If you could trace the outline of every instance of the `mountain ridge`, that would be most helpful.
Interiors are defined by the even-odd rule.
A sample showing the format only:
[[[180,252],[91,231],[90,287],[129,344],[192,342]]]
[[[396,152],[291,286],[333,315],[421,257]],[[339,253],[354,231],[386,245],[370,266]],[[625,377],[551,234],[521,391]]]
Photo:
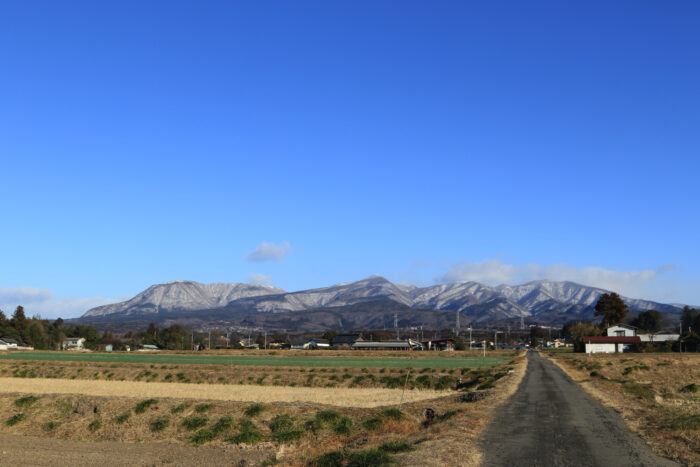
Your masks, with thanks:
[[[538,280],[516,285],[489,286],[474,281],[456,282],[423,287],[395,284],[383,277],[374,275],[358,281],[341,283],[326,287],[290,292],[271,286],[237,283],[220,283],[206,284],[183,280],[154,285],[127,301],[89,309],[78,321],[154,320],[191,319],[204,324],[206,315],[219,322],[274,322],[275,318],[254,317],[266,314],[277,315],[277,319],[292,322],[292,315],[307,328],[315,326],[305,314],[313,312],[325,320],[340,313],[358,313],[372,303],[372,308],[377,314],[396,313],[414,316],[406,325],[419,327],[424,321],[446,323],[448,319],[444,312],[457,312],[464,316],[463,323],[515,322],[521,319],[541,324],[559,324],[574,319],[593,319],[595,304],[599,296],[610,291],[567,281]],[[682,308],[676,305],[623,297],[633,314],[650,309],[656,309],[672,316],[680,315]],[[379,320],[365,312],[365,318],[339,319],[355,325],[375,326]],[[426,312],[441,312],[439,321],[425,316]]]

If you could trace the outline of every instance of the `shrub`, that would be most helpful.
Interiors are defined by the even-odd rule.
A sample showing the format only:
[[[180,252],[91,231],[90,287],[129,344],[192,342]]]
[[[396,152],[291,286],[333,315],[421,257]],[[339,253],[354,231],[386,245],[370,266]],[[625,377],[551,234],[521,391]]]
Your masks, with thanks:
[[[647,385],[642,384],[631,381],[625,381],[623,385],[624,390],[630,394],[642,399],[649,400],[653,400],[654,396],[653,390]]]
[[[453,417],[462,411],[460,410],[449,410],[444,413],[440,415],[437,417],[437,421],[441,421],[439,422],[445,421]]]
[[[377,418],[366,418],[361,421],[361,424],[366,430],[373,431],[380,429],[383,423],[381,419]]]
[[[233,418],[228,415],[219,418],[216,422],[210,429],[216,434],[214,435],[218,435],[227,431],[231,429],[233,425]]]
[[[20,408],[26,408],[32,405],[40,399],[40,397],[36,396],[29,395],[16,399],[14,402],[15,406],[19,407]]]
[[[682,414],[680,415],[674,416],[668,419],[666,423],[667,427],[674,430],[700,430],[700,414]]]
[[[157,404],[158,401],[155,399],[146,399],[136,404],[134,411],[135,413],[140,414],[145,413],[148,408],[153,405]]]
[[[396,408],[388,408],[383,410],[380,413],[381,416],[395,420],[399,420],[405,417],[402,411]]]
[[[205,413],[209,411],[212,407],[212,404],[208,403],[203,403],[195,406],[194,410],[198,413]]]
[[[419,387],[426,388],[428,389],[432,387],[432,381],[430,377],[430,376],[424,374],[415,379],[415,380],[414,384]]]
[[[286,414],[279,415],[274,418],[270,426],[274,439],[279,442],[286,442],[298,440],[302,436],[302,431],[295,428],[295,422],[296,418]]]
[[[348,436],[352,431],[352,421],[349,417],[345,416],[337,421],[334,426],[333,430],[336,434]]]
[[[215,439],[217,435],[210,429],[203,429],[192,435],[189,439],[189,441],[195,444],[202,444],[211,441]]]
[[[115,422],[118,424],[122,424],[126,422],[130,417],[130,412],[125,412],[115,417]]]
[[[99,430],[102,426],[102,421],[99,419],[94,419],[88,426],[88,430],[92,431],[93,432]]]
[[[43,424],[42,426],[42,430],[46,432],[50,432],[54,430],[58,427],[60,423],[58,422],[53,421],[49,421],[49,422]]]
[[[341,418],[343,416],[338,412],[329,410],[325,410],[317,413],[316,416],[317,419],[323,422],[333,422]]]
[[[685,393],[697,393],[699,389],[697,384],[693,383],[692,383],[680,388],[678,392]]]
[[[477,387],[477,390],[481,390],[493,388],[494,386],[492,381],[487,381]]]
[[[182,413],[186,409],[187,405],[186,403],[181,403],[181,404],[171,407],[170,412],[173,414]]]
[[[349,467],[378,467],[390,465],[394,463],[390,456],[386,452],[378,450],[368,450],[354,453],[350,455],[347,465]]]
[[[309,467],[342,467],[344,458],[343,451],[331,451],[309,462]]]
[[[5,421],[6,426],[12,426],[22,421],[26,418],[26,415],[21,412],[14,415]]]
[[[164,430],[169,424],[169,420],[167,416],[163,416],[161,417],[157,417],[151,420],[149,424],[149,427],[152,432],[160,432]]]
[[[260,403],[256,403],[249,406],[244,410],[244,414],[249,417],[254,417],[258,415],[263,412],[267,408],[265,404]]]
[[[186,417],[182,420],[182,425],[185,429],[189,431],[193,431],[198,429],[204,426],[208,423],[208,417],[204,416],[192,416]]]
[[[256,444],[264,440],[264,436],[258,429],[252,421],[248,419],[244,419],[241,423],[239,427],[238,433],[228,438],[226,441],[237,444]]]
[[[434,389],[439,390],[444,390],[450,388],[453,384],[453,378],[449,376],[442,376],[435,382],[434,387]]]
[[[385,452],[391,453],[395,453],[406,452],[414,450],[416,448],[412,445],[404,442],[392,441],[394,442],[387,442],[380,445],[378,449]]]

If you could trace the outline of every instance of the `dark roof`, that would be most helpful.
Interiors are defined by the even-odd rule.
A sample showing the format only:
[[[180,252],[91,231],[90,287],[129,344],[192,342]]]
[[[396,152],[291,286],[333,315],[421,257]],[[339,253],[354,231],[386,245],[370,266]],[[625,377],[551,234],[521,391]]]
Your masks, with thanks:
[[[332,339],[333,345],[346,344],[352,344],[359,340],[362,340],[361,334],[340,334],[336,336]]]
[[[18,344],[20,343],[16,340],[8,338],[0,338],[0,340],[1,340],[8,344]]]
[[[584,337],[584,343],[640,343],[641,341],[640,336],[592,336],[588,337]]]
[[[314,342],[317,344],[329,344],[329,340],[328,339],[318,338],[313,338],[308,341],[310,342]]]

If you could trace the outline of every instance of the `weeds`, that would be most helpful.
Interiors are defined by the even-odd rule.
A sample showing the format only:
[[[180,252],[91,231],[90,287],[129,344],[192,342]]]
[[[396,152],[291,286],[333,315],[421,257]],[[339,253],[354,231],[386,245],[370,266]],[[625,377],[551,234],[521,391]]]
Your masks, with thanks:
[[[380,445],[378,449],[385,452],[391,453],[395,453],[406,452],[414,450],[415,448],[414,446],[408,443],[404,442],[392,441],[394,442],[387,442]]]
[[[92,432],[99,430],[102,426],[102,422],[101,419],[94,419],[88,426],[88,430]]]
[[[240,425],[237,433],[227,439],[228,442],[236,444],[247,444],[254,445],[264,440],[264,436],[251,420],[245,418]]]
[[[297,429],[295,425],[296,418],[287,414],[279,415],[274,418],[270,426],[274,439],[279,442],[287,442],[299,440],[303,432]]]
[[[115,422],[118,424],[122,424],[129,420],[131,413],[129,412],[125,412],[121,414],[120,414],[115,417]]]
[[[181,403],[181,404],[171,407],[170,412],[173,414],[182,413],[187,407],[188,406],[187,403]]]
[[[43,424],[42,426],[42,430],[46,432],[50,432],[56,429],[60,424],[59,422],[54,421],[50,421],[48,422]]]
[[[26,418],[26,415],[21,412],[14,415],[5,421],[6,426],[13,426],[22,421]]]
[[[29,395],[17,399],[14,401],[14,405],[20,408],[28,408],[40,399],[40,397],[36,396]]]
[[[210,429],[202,429],[190,437],[189,441],[195,444],[202,444],[211,441],[215,439],[217,435]]]
[[[157,417],[151,420],[149,424],[150,431],[155,433],[164,431],[169,425],[169,419],[166,415],[161,417]]]
[[[157,404],[158,401],[155,399],[146,399],[136,404],[134,411],[135,413],[140,414],[145,413],[148,408],[153,405]]]
[[[368,450],[351,454],[348,460],[347,467],[378,467],[390,465],[394,463],[393,459],[386,452],[378,450]]]
[[[380,414],[383,417],[395,420],[401,420],[405,416],[403,412],[400,410],[396,408],[388,408],[381,411]]]
[[[691,383],[679,389],[678,392],[683,393],[697,393],[699,389],[698,385],[694,383]]]
[[[203,403],[195,406],[194,410],[198,413],[205,413],[212,409],[212,404],[208,403]]]
[[[254,417],[258,415],[263,412],[267,408],[265,404],[260,403],[256,403],[249,406],[244,410],[244,414],[249,417]]]
[[[182,425],[185,429],[189,431],[193,431],[198,429],[204,426],[208,423],[208,417],[204,416],[192,416],[186,417],[182,420]]]
[[[344,416],[337,421],[333,427],[334,433],[347,436],[351,434],[352,430],[352,419],[346,416]]]

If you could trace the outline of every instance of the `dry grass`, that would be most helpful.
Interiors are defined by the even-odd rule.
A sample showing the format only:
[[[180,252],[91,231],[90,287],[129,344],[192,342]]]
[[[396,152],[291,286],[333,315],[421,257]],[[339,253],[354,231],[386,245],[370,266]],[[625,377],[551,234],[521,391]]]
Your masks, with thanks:
[[[433,399],[449,395],[451,391],[427,391],[391,389],[337,388],[313,388],[265,386],[252,390],[250,386],[240,385],[222,385],[204,384],[195,386],[183,383],[174,383],[73,380],[33,378],[32,379],[12,378],[0,378],[0,393],[51,394],[70,394],[115,397],[200,399],[230,401],[267,402],[308,402],[347,407],[374,407],[397,404],[403,399],[407,403],[429,399]]]
[[[552,355],[554,361],[589,393],[621,414],[628,426],[643,437],[655,452],[685,465],[700,466],[700,393],[680,390],[691,384],[700,384],[700,355],[671,353],[651,354],[629,354],[600,354],[589,356],[582,354]]]

